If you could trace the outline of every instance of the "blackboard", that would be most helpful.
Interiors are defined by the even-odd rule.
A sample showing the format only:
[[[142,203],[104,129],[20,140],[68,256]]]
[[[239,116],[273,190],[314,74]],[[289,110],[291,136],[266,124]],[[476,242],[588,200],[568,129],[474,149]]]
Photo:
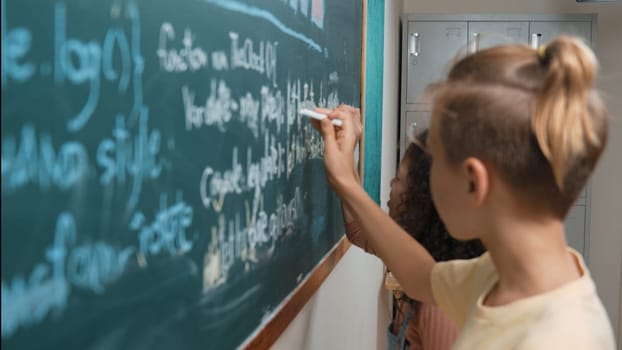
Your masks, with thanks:
[[[9,349],[228,349],[248,345],[342,240],[344,236],[338,201],[324,180],[321,138],[297,112],[301,107],[333,107],[340,103],[361,106],[363,2],[350,0],[143,0],[2,0],[2,220],[2,347]]]

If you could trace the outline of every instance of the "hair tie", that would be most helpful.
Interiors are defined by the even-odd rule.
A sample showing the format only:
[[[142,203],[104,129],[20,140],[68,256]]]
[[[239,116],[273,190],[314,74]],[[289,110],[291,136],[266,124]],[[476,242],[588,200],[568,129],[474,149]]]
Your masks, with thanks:
[[[548,45],[542,45],[538,47],[537,52],[538,56],[542,61],[545,57],[545,54],[547,46]]]

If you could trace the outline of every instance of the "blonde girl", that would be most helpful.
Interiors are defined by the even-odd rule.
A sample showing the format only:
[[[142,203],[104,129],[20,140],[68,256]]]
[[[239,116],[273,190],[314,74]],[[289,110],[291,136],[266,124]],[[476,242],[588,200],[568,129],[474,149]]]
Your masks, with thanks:
[[[328,120],[312,122],[325,139],[324,161],[329,182],[360,226],[362,233],[411,298],[424,302],[435,303],[455,321],[460,330],[454,349],[615,349],[612,328],[589,273],[579,253],[568,247],[564,234],[564,218],[595,168],[607,141],[608,113],[594,86],[598,63],[592,51],[579,40],[571,37],[558,37],[538,51],[522,45],[501,46],[479,51],[460,60],[453,65],[446,79],[435,86],[427,150],[432,157],[431,190],[435,205],[450,234],[457,239],[480,239],[488,251],[479,258],[436,263],[430,254],[384,213],[357,183],[352,160],[358,136],[353,120],[358,119],[358,111],[344,105],[329,112],[329,118],[341,118],[344,122],[343,128],[335,128]]]

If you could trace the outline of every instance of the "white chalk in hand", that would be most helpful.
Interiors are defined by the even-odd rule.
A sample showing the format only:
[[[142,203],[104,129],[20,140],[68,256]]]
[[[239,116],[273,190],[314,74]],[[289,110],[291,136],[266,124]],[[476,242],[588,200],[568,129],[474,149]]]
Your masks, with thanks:
[[[320,113],[307,109],[301,109],[300,112],[301,115],[309,117],[318,120],[322,120],[328,117],[324,114]],[[340,119],[331,119],[332,124],[336,126],[342,126],[344,122]]]

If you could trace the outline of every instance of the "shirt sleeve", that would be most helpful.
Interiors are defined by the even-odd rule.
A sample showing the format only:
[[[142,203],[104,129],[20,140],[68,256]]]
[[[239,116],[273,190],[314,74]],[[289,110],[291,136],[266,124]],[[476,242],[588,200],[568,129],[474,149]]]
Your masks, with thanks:
[[[344,224],[345,228],[346,236],[351,243],[360,248],[364,249],[365,252],[375,255],[375,251],[368,243],[367,239],[362,235],[360,227],[355,221]]]
[[[468,315],[470,311],[475,305],[477,299],[495,277],[496,274],[488,253],[478,258],[466,260],[456,260],[436,263],[431,274],[431,285],[434,298],[436,303],[456,324],[459,330],[463,327]]]
[[[442,311],[434,305],[426,303],[421,305],[419,313],[419,326],[422,349],[431,350],[450,350],[458,335],[458,331],[454,322]]]

